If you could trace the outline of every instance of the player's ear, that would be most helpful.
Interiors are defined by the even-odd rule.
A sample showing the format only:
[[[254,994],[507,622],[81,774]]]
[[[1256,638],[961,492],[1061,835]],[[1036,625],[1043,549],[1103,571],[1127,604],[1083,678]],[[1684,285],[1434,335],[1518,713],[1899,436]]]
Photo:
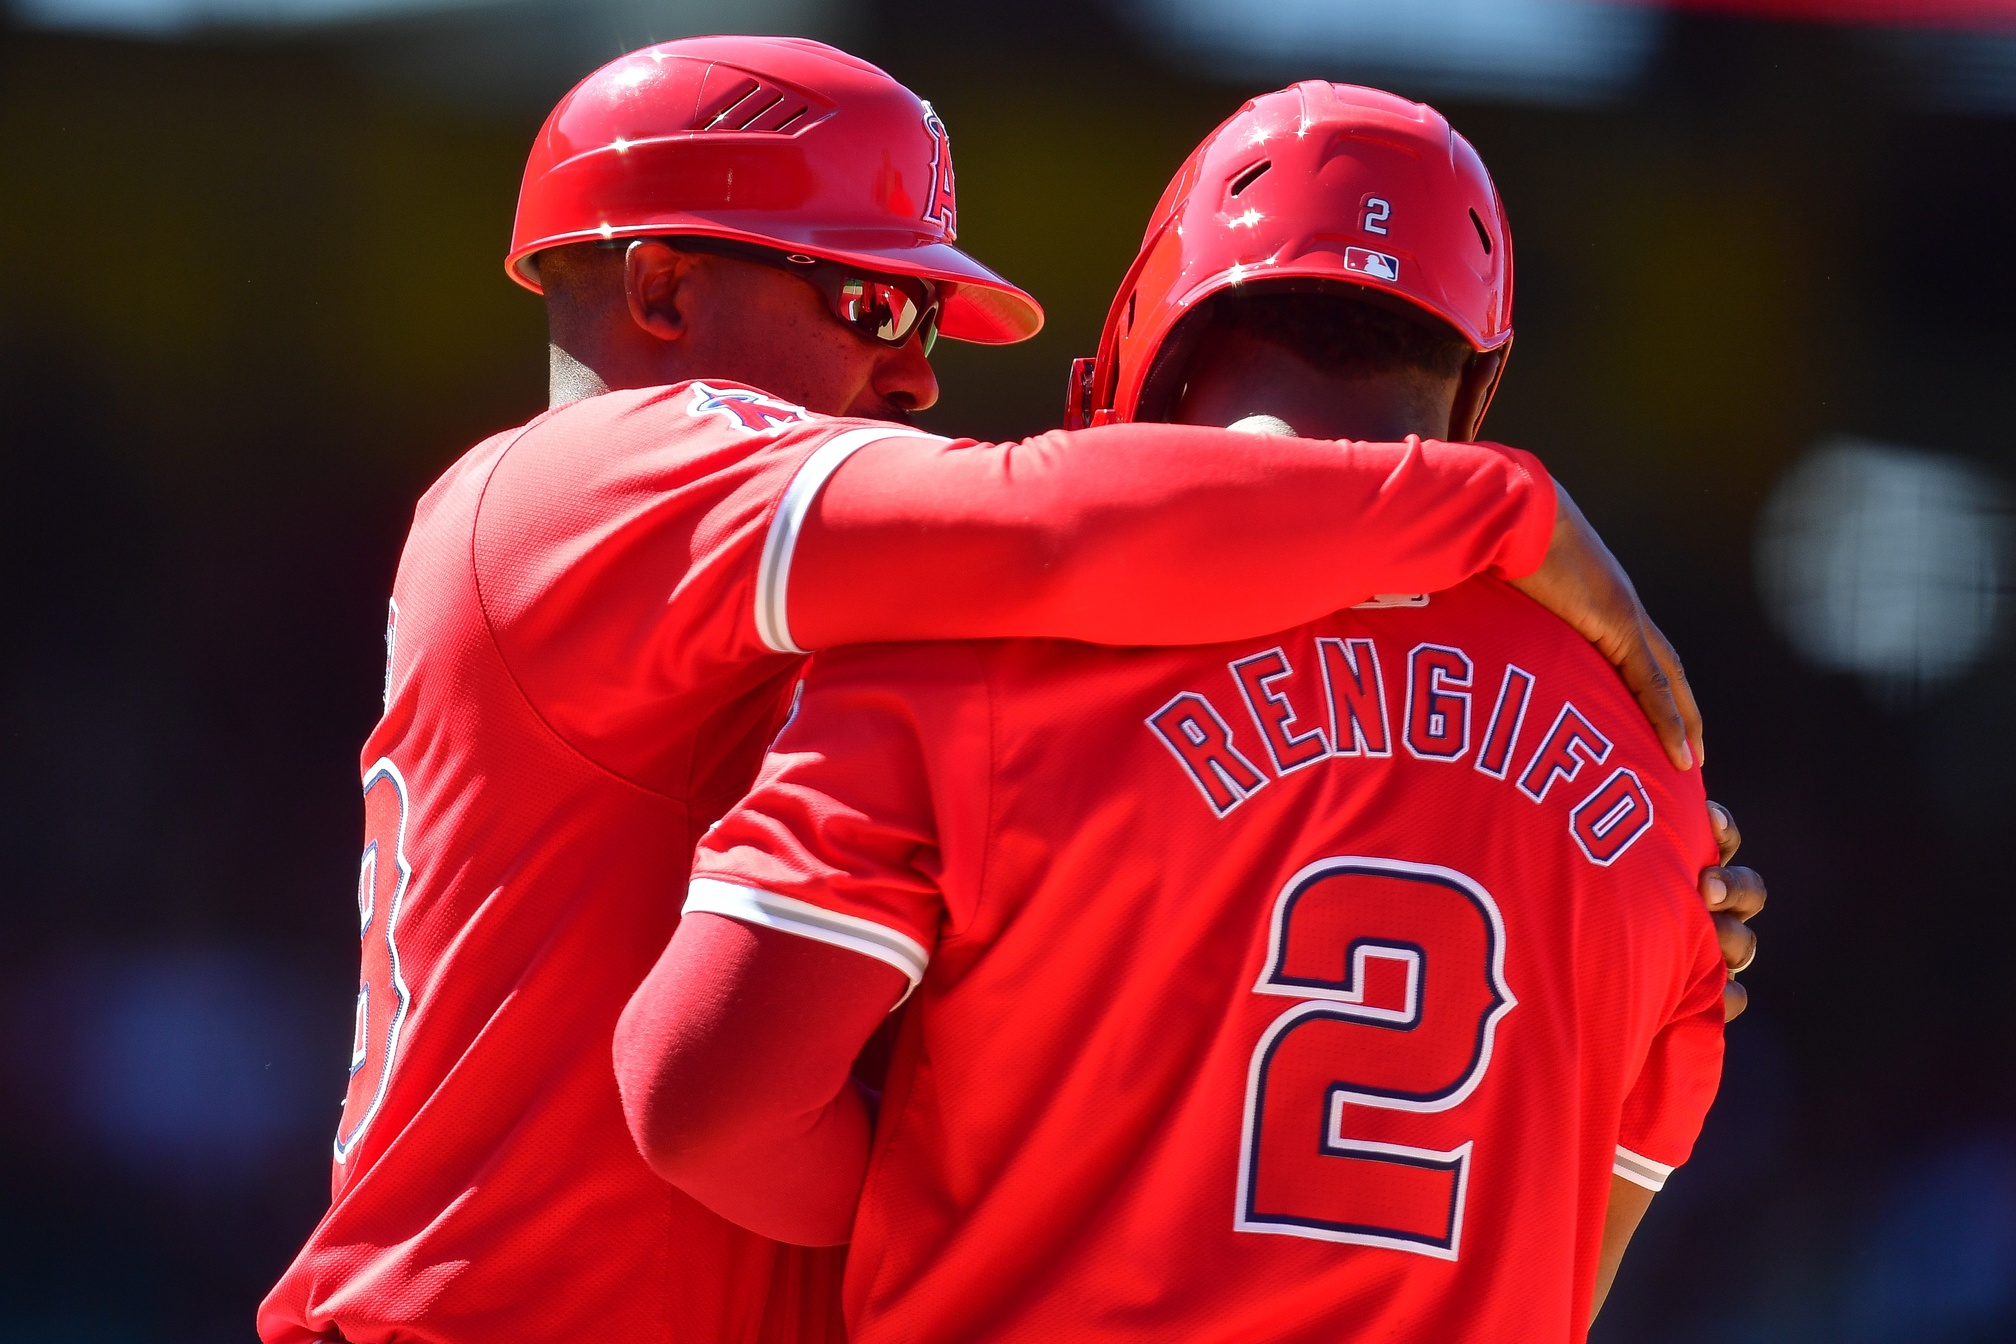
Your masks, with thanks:
[[[1479,433],[1483,419],[1503,370],[1508,348],[1474,354],[1467,363],[1461,376],[1450,419],[1449,440],[1459,442],[1474,441]]]
[[[627,246],[624,261],[624,289],[629,313],[637,326],[662,341],[680,340],[690,329],[690,316],[682,305],[697,259],[695,254],[679,251],[656,239],[639,239]]]

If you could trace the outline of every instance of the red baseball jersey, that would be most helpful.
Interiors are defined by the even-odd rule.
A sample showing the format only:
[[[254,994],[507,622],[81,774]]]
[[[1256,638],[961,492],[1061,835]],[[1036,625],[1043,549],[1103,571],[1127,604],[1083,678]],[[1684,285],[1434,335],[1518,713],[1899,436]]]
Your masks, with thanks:
[[[357,895],[364,960],[348,1091],[335,1143],[332,1206],[259,1314],[268,1344],[337,1338],[353,1341],[735,1341],[818,1337],[839,1252],[780,1248],[715,1216],[649,1172],[622,1119],[609,1050],[617,1015],[672,933],[696,835],[747,787],[803,662],[777,630],[793,514],[853,447],[913,430],[817,417],[744,388],[693,384],[590,398],[477,446],[422,498],[399,568],[387,631],[386,713],[362,751],[366,844]]]
[[[590,397],[476,446],[421,499],[400,565],[386,635],[385,713],[361,753],[365,845],[357,892],[363,965],[348,1090],[336,1136],[332,1206],[258,1314],[267,1344],[533,1341],[820,1341],[837,1312],[838,1251],[783,1248],[731,1225],[655,1177],[635,1149],[621,1112],[610,1052],[618,1014],[674,931],[696,836],[749,788],[803,665],[791,615],[861,609],[903,636],[1122,629],[1140,611],[1222,620],[1235,582],[1213,604],[1184,600],[1188,528],[1254,539],[1319,484],[1339,520],[1299,530],[1314,551],[1277,588],[1429,576],[1533,568],[1554,518],[1549,478],[1521,454],[1465,445],[1292,445],[1277,449],[1282,487],[1234,462],[1222,516],[1158,503],[1210,476],[1225,456],[1207,430],[1138,425],[1008,445],[958,444],[896,425],[820,417],[745,387],[697,382]],[[1108,536],[1153,533],[1176,554],[1144,569],[1125,551],[1069,566],[1079,586],[1038,583],[1090,519]],[[954,581],[947,610],[899,609],[894,584],[873,577],[921,546]],[[822,487],[857,448],[895,438],[921,455],[862,463],[847,519],[835,523]],[[823,599],[785,603],[794,563]]]
[[[687,905],[851,948],[897,968],[913,981],[846,1270],[846,1312],[855,1342],[1467,1340],[1556,1344],[1584,1336],[1612,1173],[1655,1189],[1687,1156],[1720,1077],[1724,968],[1695,874],[1715,859],[1699,774],[1675,772],[1615,672],[1567,627],[1500,582],[1481,578],[1417,604],[1346,611],[1282,635],[1225,647],[1137,652],[1046,641],[883,646],[822,653],[753,793],[703,839]]]

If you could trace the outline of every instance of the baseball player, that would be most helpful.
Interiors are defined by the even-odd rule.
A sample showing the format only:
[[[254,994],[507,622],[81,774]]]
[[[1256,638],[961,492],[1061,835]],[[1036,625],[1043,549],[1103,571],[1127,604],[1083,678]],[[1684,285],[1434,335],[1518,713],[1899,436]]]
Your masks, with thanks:
[[[633,1131],[657,1170],[721,1214],[787,1241],[852,1241],[844,1300],[855,1342],[1474,1340],[1505,1344],[1580,1339],[1646,1202],[1689,1151],[1720,1077],[1725,965],[1694,875],[1717,857],[1697,772],[1675,768],[1612,669],[1570,630],[1497,578],[1482,575],[1431,597],[1370,602],[1284,631],[1210,647],[1147,651],[1028,640],[860,647],[821,654],[753,792],[701,841],[682,924],[619,1029],[617,1066]],[[1328,437],[1473,434],[1511,340],[1511,234],[1483,163],[1436,111],[1374,90],[1310,82],[1254,100],[1206,139],[1164,195],[1085,385],[1102,420],[1262,426]],[[874,1135],[848,1064],[887,1011],[909,1000]]]
[[[1046,635],[1110,642],[1196,643],[1276,629],[1387,592],[1431,592],[1484,573],[1523,583],[1623,665],[1681,761],[1698,754],[1698,717],[1622,573],[1532,457],[1490,445],[1256,440],[1217,429],[1138,424],[990,446],[922,434],[903,422],[937,395],[927,356],[936,335],[987,343],[1026,339],[1042,322],[1034,300],[954,247],[955,181],[946,130],[928,105],[873,66],[814,42],[777,38],[707,38],[652,46],[597,71],[556,106],[530,154],[507,270],[546,298],[552,341],[552,409],[471,449],[420,500],[399,567],[386,632],[385,713],[360,755],[366,838],[357,892],[362,965],[348,1092],[335,1134],[331,1207],[258,1313],[267,1343],[820,1339],[829,1324],[836,1253],[778,1247],[656,1179],[627,1134],[608,1051],[620,1010],[672,933],[695,839],[749,786],[811,648],[874,640]]]

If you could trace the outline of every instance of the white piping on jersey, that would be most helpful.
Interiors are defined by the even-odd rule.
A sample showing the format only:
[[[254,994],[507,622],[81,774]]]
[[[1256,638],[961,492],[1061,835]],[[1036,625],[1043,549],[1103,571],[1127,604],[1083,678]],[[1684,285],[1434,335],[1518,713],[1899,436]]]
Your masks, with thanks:
[[[901,972],[909,983],[899,1005],[918,985],[931,957],[929,951],[906,934],[867,919],[831,911],[796,898],[715,879],[697,878],[691,880],[682,913],[711,913],[778,930],[845,948],[885,963]]]
[[[1675,1167],[1653,1161],[1618,1144],[1613,1167],[1613,1174],[1656,1193],[1661,1190]]]
[[[786,605],[790,567],[803,520],[827,479],[858,449],[885,439],[917,438],[948,442],[938,436],[896,428],[871,427],[845,431],[825,443],[806,459],[788,484],[772,520],[759,563],[755,617],[759,635],[766,646],[777,653],[808,654],[793,641],[789,628]]]

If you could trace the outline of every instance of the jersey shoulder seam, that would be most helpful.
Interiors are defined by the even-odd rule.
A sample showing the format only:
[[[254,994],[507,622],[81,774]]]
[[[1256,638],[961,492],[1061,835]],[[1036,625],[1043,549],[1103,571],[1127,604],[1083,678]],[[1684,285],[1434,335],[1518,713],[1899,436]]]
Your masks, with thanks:
[[[688,807],[689,799],[644,785],[597,760],[561,733],[540,708],[523,685],[498,639],[485,595],[477,550],[483,508],[496,472],[526,435],[549,419],[551,415],[540,417],[522,427],[491,463],[484,477],[471,518],[469,559],[471,579],[486,636],[500,667],[525,706],[547,735],[570,755],[612,780],[652,797]]]

